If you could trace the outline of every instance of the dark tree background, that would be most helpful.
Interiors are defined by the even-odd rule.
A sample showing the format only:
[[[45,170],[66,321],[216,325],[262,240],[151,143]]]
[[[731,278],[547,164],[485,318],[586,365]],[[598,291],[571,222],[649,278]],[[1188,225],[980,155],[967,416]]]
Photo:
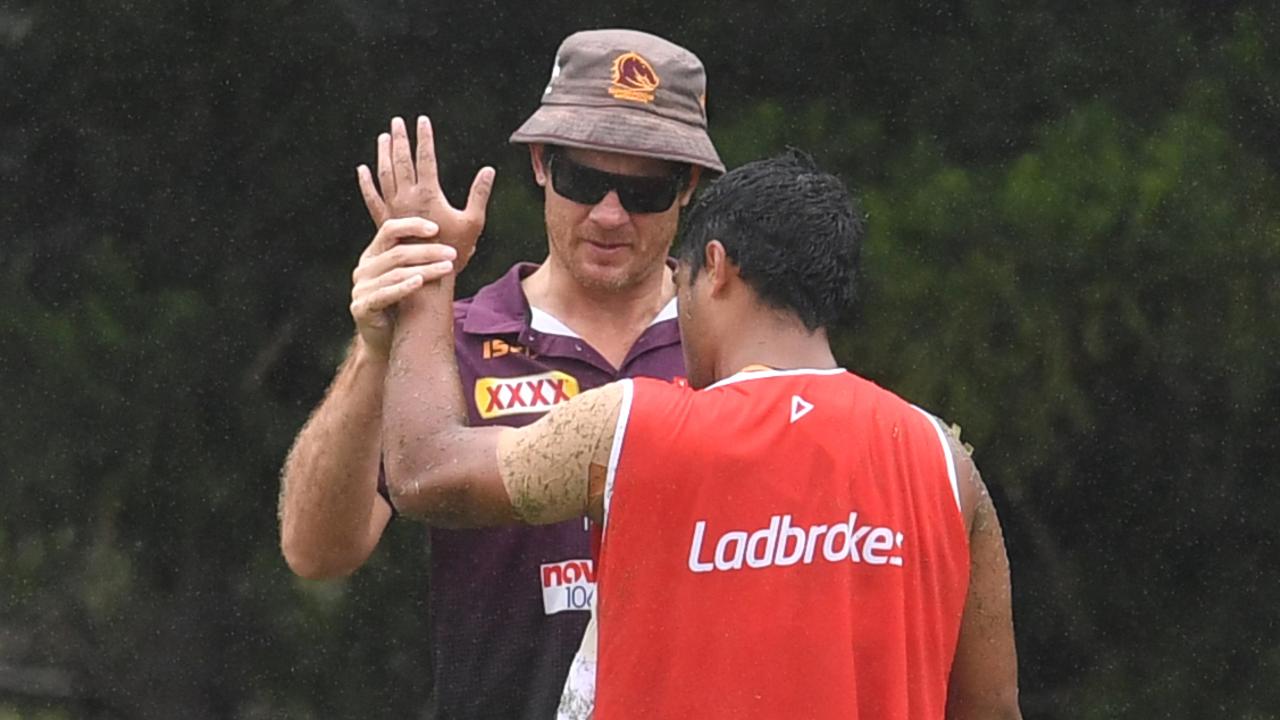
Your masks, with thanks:
[[[350,338],[349,272],[372,231],[356,192],[354,165],[374,160],[374,138],[393,114],[433,116],[448,190],[460,199],[476,167],[489,162],[500,169],[483,250],[464,280],[472,290],[516,259],[540,259],[546,241],[525,155],[505,138],[535,106],[560,38],[574,29],[621,25],[656,31],[697,51],[709,67],[712,133],[730,166],[797,144],[858,188],[870,218],[863,308],[835,336],[842,362],[964,426],[1005,522],[1012,560],[1024,709],[1028,718],[1266,718],[1280,716],[1280,574],[1276,566],[1280,436],[1280,8],[1269,2],[862,2],[542,3],[265,0],[260,3],[48,0],[0,4],[0,717],[235,718],[416,716],[427,686],[422,530],[397,522],[371,564],[344,583],[304,583],[287,572],[276,547],[277,472],[292,437],[321,395]]]

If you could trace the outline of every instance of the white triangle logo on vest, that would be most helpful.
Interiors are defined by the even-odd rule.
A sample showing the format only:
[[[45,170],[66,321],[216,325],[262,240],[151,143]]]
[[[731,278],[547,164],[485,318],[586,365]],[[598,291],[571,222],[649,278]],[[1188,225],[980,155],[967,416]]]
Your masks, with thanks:
[[[808,402],[798,395],[793,395],[791,399],[790,422],[793,423],[807,414],[814,408],[813,404]]]

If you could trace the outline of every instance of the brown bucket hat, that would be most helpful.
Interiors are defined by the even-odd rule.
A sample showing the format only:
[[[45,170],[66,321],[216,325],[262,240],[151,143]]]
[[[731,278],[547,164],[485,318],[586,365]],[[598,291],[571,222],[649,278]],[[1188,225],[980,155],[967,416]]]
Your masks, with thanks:
[[[509,139],[514,143],[541,143],[637,155],[699,165],[721,174],[726,170],[707,133],[705,71],[701,61],[692,52],[659,37],[634,30],[610,29],[577,32],[564,40],[558,50],[551,76],[538,109]]]

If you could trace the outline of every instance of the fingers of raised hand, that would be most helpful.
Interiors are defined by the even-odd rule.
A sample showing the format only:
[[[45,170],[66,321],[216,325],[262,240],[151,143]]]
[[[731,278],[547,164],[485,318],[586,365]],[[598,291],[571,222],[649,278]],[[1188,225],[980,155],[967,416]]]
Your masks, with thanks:
[[[492,192],[496,171],[491,167],[484,167],[477,174],[473,181],[465,208],[464,213],[468,221],[483,226],[488,203]]]
[[[413,159],[410,149],[410,144],[405,124],[402,118],[396,117],[391,120],[390,144],[392,167],[398,189],[403,189],[415,184],[417,180]]]
[[[391,164],[391,136],[387,133],[380,133],[377,139],[377,167],[378,179],[384,200],[394,196],[397,187]]]
[[[377,228],[387,219],[387,209],[384,201],[374,183],[370,169],[365,165],[360,165],[357,169],[358,184],[367,210],[371,219]]]
[[[437,160],[435,152],[433,127],[428,117],[420,115],[417,120],[417,175],[419,182],[425,184],[434,189],[439,187]]]

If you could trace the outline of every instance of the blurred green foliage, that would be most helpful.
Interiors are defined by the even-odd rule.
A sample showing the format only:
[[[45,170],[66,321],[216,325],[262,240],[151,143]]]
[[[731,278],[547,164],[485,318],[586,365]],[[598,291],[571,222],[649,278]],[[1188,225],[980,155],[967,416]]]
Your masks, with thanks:
[[[963,426],[1003,516],[1012,558],[1024,705],[1027,718],[1270,717],[1280,714],[1277,546],[1280,385],[1280,105],[1279,11],[1269,3],[838,3],[591,4],[329,2],[92,4],[55,0],[0,7],[0,400],[0,459],[5,495],[0,518],[0,715],[28,717],[414,717],[427,692],[422,531],[397,523],[370,565],[344,583],[307,583],[291,577],[276,549],[276,474],[291,439],[325,388],[350,336],[348,273],[371,232],[354,185],[354,165],[373,160],[373,140],[392,114],[432,114],[447,188],[458,199],[482,162],[500,169],[485,242],[464,283],[469,290],[545,248],[540,209],[523,154],[505,139],[535,105],[557,43],[570,29],[622,25],[657,31],[699,52],[709,68],[712,134],[730,166],[795,144],[856,187],[870,220],[861,308],[833,336],[844,363]]]

